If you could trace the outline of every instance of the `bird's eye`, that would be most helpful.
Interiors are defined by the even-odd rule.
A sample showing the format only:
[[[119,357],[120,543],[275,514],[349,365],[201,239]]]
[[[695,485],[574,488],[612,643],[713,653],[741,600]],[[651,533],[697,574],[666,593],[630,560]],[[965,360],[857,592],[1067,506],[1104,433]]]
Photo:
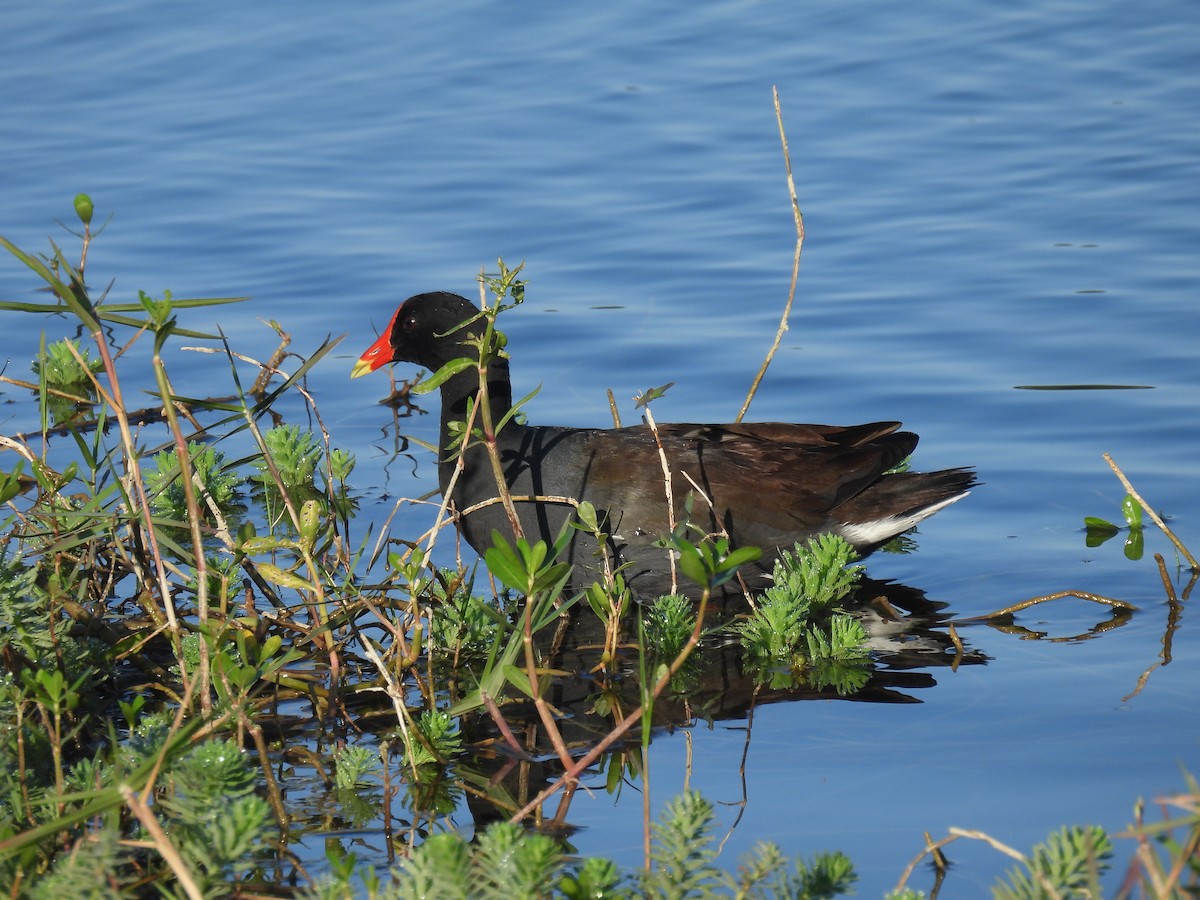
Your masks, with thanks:
[[[411,314],[403,318],[402,323],[402,328],[407,331],[413,331],[417,326],[417,320],[416,316]]]

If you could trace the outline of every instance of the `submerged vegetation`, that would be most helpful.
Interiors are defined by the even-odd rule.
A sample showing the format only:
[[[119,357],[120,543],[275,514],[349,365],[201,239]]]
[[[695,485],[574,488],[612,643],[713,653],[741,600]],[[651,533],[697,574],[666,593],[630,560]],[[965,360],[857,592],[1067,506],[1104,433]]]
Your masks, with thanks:
[[[93,206],[82,196],[76,205],[83,228],[77,264],[56,246],[41,256],[0,241],[49,290],[48,299],[0,302],[5,313],[72,314],[95,347],[64,339],[38,349],[29,380],[3,379],[36,398],[39,426],[29,434],[1,437],[0,501],[5,504],[0,546],[0,880],[9,896],[294,896],[833,897],[853,889],[852,862],[834,851],[794,860],[766,841],[737,865],[717,865],[713,805],[692,791],[675,798],[655,824],[644,816],[644,868],[634,871],[571,853],[570,803],[583,778],[596,789],[649,791],[648,746],[657,729],[746,714],[755,704],[792,696],[895,695],[883,651],[872,650],[864,605],[929,638],[928,666],[966,666],[982,659],[946,630],[940,605],[868,582],[844,540],[825,537],[782,556],[765,595],[717,599],[757,551],[681,527],[665,539],[702,598],[634,603],[618,569],[576,591],[557,546],[497,533],[481,568],[447,568],[447,511],[426,535],[391,537],[357,525],[353,454],[337,448],[303,379],[337,342],[325,342],[304,358],[281,349],[269,362],[250,361],[218,338],[182,328],[181,312],[234,300],[150,298],[126,305],[93,295],[85,276]],[[1098,829],[1066,829],[1026,856],[996,890],[999,896],[1091,896],[1115,849]],[[1200,790],[1190,781],[1173,820],[1130,828],[1136,849],[1131,878],[1154,889],[1197,883]],[[175,385],[173,340],[207,341],[229,367],[229,396],[207,399],[186,396]],[[501,262],[488,317],[518,304],[524,284]],[[326,857],[318,874],[300,848],[311,834],[325,837]],[[596,535],[602,526],[594,509],[580,503],[573,527]],[[135,410],[124,399],[146,386],[157,395],[153,407]],[[383,845],[366,859],[352,834],[370,830]],[[491,327],[480,358],[503,353],[503,334]],[[452,815],[474,817],[476,840],[463,840]],[[488,440],[464,425],[460,442]]]

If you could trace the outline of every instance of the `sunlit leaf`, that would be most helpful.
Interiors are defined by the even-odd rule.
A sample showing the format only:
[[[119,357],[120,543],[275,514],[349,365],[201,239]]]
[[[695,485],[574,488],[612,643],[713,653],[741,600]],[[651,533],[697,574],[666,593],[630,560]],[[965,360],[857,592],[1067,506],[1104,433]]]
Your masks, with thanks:
[[[259,563],[256,567],[259,573],[268,581],[279,586],[304,591],[311,591],[316,590],[311,582],[293,573],[288,572],[270,563]]]
[[[1123,515],[1127,524],[1132,528],[1141,527],[1142,523],[1142,510],[1141,506],[1135,498],[1128,494],[1123,498],[1121,506]]]
[[[462,356],[445,364],[431,377],[418,383],[411,388],[411,393],[418,395],[428,393],[438,388],[452,377],[470,367],[477,366],[478,362]]]

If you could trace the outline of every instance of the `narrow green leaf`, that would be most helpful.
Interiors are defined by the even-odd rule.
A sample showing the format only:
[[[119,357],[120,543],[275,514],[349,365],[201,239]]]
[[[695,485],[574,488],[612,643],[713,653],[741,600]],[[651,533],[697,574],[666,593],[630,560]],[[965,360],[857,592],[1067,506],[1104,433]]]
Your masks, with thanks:
[[[532,686],[528,674],[521,668],[512,664],[504,666],[504,673],[507,681],[527,696],[532,697],[533,693]]]
[[[254,554],[272,552],[282,549],[294,549],[295,543],[288,539],[266,536],[261,537],[251,537],[243,541],[240,547],[241,552],[248,554]]]
[[[304,591],[314,591],[315,589],[311,582],[293,573],[288,572],[270,563],[258,563],[256,567],[259,573],[268,581],[279,586]]]
[[[734,570],[746,563],[758,560],[762,555],[762,550],[754,546],[744,546],[736,549],[730,553],[720,562],[719,571]]]
[[[673,386],[674,382],[670,382],[661,386],[648,389],[642,394],[635,398],[635,408],[640,408],[661,397]]]
[[[565,584],[573,567],[568,563],[558,563],[547,567],[538,572],[531,590],[535,593],[548,593],[552,596],[560,592]]]
[[[495,430],[498,434],[511,419],[521,411],[524,405],[530,401],[542,389],[540,384],[535,389],[523,397],[514,404],[510,408],[495,425]]]
[[[54,273],[43,261],[26,253],[4,237],[0,236],[0,244],[33,271],[49,285],[56,295],[84,324],[89,331],[94,332],[99,330],[99,323],[90,302],[77,296],[73,286],[63,282]],[[56,249],[56,257],[61,255]],[[67,271],[72,271],[67,263]]]
[[[462,356],[445,364],[430,378],[422,381],[412,387],[412,393],[420,395],[431,392],[439,387],[445,382],[460,372],[474,366],[478,366],[478,362]]]
[[[545,542],[540,540],[531,545],[525,538],[520,538],[516,544],[525,564],[525,568],[528,573],[534,574],[538,572],[546,558],[548,550]]]

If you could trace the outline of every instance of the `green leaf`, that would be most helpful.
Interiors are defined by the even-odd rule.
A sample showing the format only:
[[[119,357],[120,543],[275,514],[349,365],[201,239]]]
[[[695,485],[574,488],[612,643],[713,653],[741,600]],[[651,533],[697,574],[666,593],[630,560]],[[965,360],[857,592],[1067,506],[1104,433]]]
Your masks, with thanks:
[[[552,595],[560,593],[570,575],[572,567],[569,563],[556,563],[539,571],[536,576],[531,591],[536,594],[546,593]]]
[[[727,556],[722,561],[719,568],[722,572],[728,569],[735,569],[746,563],[758,560],[762,555],[762,550],[754,546],[744,546],[736,549]]]
[[[0,472],[0,503],[6,502],[14,497],[20,492],[22,487],[20,479],[24,468],[24,461],[20,459],[12,472],[8,473]]]
[[[287,539],[269,536],[252,537],[243,541],[239,549],[243,553],[250,555],[276,551],[282,549],[293,549],[295,545],[293,541]]]
[[[1121,507],[1123,515],[1127,524],[1131,527],[1141,527],[1142,523],[1142,507],[1132,495],[1127,494],[1122,501]]]
[[[510,407],[510,408],[495,425],[494,429],[496,433],[501,432],[505,425],[516,415],[520,414],[524,405],[540,392],[541,386],[541,384]]]
[[[256,567],[258,571],[266,580],[279,586],[304,591],[312,591],[316,588],[311,582],[293,573],[284,570],[270,563],[258,563]]]
[[[677,545],[680,555],[678,562],[679,567],[685,576],[702,586],[707,586],[709,582],[709,573],[705,566],[698,548],[690,543],[682,542]]]
[[[532,697],[533,693],[532,686],[527,672],[521,668],[515,665],[506,665],[503,670],[507,680],[523,693],[527,696]]]
[[[670,382],[661,386],[647,389],[644,393],[635,398],[635,408],[640,408],[661,397],[673,386],[674,382]]]
[[[490,572],[507,586],[523,593],[529,588],[529,576],[522,560],[514,549],[496,529],[492,531],[492,546],[485,551],[484,560]]]
[[[594,505],[588,501],[581,501],[576,511],[577,516],[584,529],[590,533],[595,533],[599,531],[599,527],[597,515]]]
[[[471,367],[478,366],[478,362],[465,357],[461,357],[446,363],[430,378],[422,381],[412,387],[411,392],[418,395],[428,393],[438,388],[445,382],[460,372]]]
[[[1085,517],[1084,522],[1086,530],[1085,539],[1085,545],[1090,548],[1098,547],[1119,533],[1118,527],[1109,521],[1095,517]]]

